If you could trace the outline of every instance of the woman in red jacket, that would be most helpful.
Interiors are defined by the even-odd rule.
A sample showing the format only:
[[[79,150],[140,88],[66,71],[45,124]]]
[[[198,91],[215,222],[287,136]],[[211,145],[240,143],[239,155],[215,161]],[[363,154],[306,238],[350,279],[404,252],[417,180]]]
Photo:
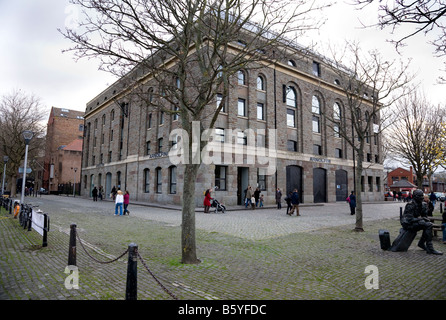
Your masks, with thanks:
[[[204,204],[204,213],[209,213],[209,210],[211,205],[210,200],[212,200],[211,194],[211,190],[209,189],[207,189],[205,193]]]

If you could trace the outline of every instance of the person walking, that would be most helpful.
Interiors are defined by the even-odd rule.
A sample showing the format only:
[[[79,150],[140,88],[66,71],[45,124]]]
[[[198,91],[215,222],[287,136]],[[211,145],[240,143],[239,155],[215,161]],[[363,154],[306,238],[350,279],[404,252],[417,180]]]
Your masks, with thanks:
[[[110,197],[115,201],[116,197],[116,191],[117,193],[116,188],[114,185],[111,191]]]
[[[277,188],[275,197],[277,205],[277,209],[281,209],[281,201],[282,193],[280,189],[281,188]]]
[[[130,196],[128,191],[126,189],[124,196],[123,195],[124,200],[123,205],[124,203],[124,216],[127,213],[128,216],[130,212],[128,211],[129,199]]]
[[[211,189],[207,189],[205,193],[205,196],[203,204],[204,204],[204,213],[209,213],[209,208],[210,210],[211,203],[210,201],[212,200],[211,193]]]
[[[98,199],[98,190],[95,186],[92,191],[93,201],[97,201]]]
[[[351,191],[351,193],[349,197],[350,201],[349,202],[350,210],[350,214],[353,215],[355,214],[356,204],[356,199],[355,192],[353,191]]]
[[[118,207],[120,210],[120,214],[122,217],[123,213],[123,205],[124,199],[123,194],[121,190],[118,190],[115,199],[115,216],[119,215],[118,214]]]
[[[99,198],[102,202],[103,198],[103,187],[101,186],[99,186],[98,195]]]
[[[295,208],[296,210],[296,216],[300,216],[299,209],[299,197],[298,190],[296,189],[294,189],[292,194],[291,196],[291,200],[292,208],[289,214],[291,216],[293,215]]]
[[[245,207],[248,207],[249,204],[253,205],[252,204],[252,198],[253,196],[251,186],[248,186],[246,193],[246,203]]]
[[[434,192],[432,190],[429,196],[429,200],[433,203],[432,204],[434,208],[436,203],[437,198]]]
[[[258,207],[259,205],[260,194],[261,192],[259,188],[257,187],[255,191],[254,192],[255,203],[255,207]]]
[[[292,207],[291,201],[292,193],[292,192],[289,192],[288,196],[285,199],[285,200],[287,204],[287,209],[286,213],[288,216],[290,211]]]

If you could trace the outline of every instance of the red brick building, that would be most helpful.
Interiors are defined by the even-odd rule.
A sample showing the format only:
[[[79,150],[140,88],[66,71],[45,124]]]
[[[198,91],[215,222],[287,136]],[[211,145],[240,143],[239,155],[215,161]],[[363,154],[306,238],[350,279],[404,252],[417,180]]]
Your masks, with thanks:
[[[44,170],[42,186],[51,193],[55,193],[62,192],[62,189],[66,190],[68,184],[71,189],[74,182],[79,183],[81,167],[84,124],[83,112],[61,108],[52,107],[47,126],[47,132],[45,153]]]
[[[416,180],[416,178],[413,172],[413,169],[411,165],[410,170],[407,170],[400,167],[392,171],[387,174],[387,181],[389,186],[399,181],[405,180],[413,184]]]

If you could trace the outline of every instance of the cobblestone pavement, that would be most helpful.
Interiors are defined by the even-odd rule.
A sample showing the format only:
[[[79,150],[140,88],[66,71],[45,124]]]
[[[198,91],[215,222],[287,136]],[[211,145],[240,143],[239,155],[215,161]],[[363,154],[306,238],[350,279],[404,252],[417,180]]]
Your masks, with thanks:
[[[64,272],[67,266],[70,223],[76,223],[79,236],[88,253],[103,262],[119,257],[132,242],[137,244],[139,252],[151,271],[164,286],[182,300],[246,300],[258,299],[281,300],[384,300],[409,299],[444,300],[446,296],[446,256],[432,256],[417,248],[418,235],[408,252],[396,253],[380,250],[378,229],[389,229],[392,242],[399,230],[399,209],[404,203],[377,203],[364,205],[364,232],[354,232],[355,217],[350,215],[346,203],[327,204],[316,206],[301,206],[301,217],[285,215],[285,209],[270,208],[253,210],[234,208],[224,214],[196,212],[197,237],[197,250],[201,263],[197,265],[181,265],[180,258],[181,211],[174,207],[160,208],[130,204],[130,216],[114,216],[114,205],[111,201],[94,202],[89,199],[60,196],[44,196],[40,198],[26,198],[26,202],[36,205],[51,216],[51,230],[48,236],[48,247],[41,248],[42,237],[36,232],[23,230],[17,221],[2,209],[0,216],[0,300],[121,300],[125,298],[127,255],[110,264],[97,263],[89,257],[78,242],[77,249],[77,265],[79,273],[79,289],[66,289],[65,282],[69,274]],[[154,280],[144,267],[138,261],[138,299],[168,300],[172,299]],[[376,276],[374,283],[379,289],[367,289],[366,284],[372,276]],[[434,246],[437,250],[446,251],[446,245],[435,239]],[[371,265],[376,267],[373,272],[365,271]]]

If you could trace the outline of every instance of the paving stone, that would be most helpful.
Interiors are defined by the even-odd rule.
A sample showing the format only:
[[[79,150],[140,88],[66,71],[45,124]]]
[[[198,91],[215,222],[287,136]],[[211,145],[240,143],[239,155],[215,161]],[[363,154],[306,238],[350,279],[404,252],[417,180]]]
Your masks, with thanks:
[[[341,203],[301,207],[301,217],[288,217],[283,209],[246,210],[235,207],[225,214],[205,214],[197,210],[196,214],[198,255],[202,262],[197,265],[182,265],[180,261],[181,211],[174,207],[162,208],[133,204],[129,206],[130,216],[114,216],[113,202],[94,202],[89,199],[60,196],[45,196],[41,198],[26,198],[27,202],[36,204],[51,217],[51,229],[48,236],[48,247],[41,248],[41,236],[34,231],[29,232],[20,227],[18,222],[3,210],[0,215],[0,300],[123,300],[125,295],[127,255],[110,264],[100,264],[90,258],[78,242],[77,247],[77,264],[79,272],[79,289],[68,290],[65,286],[70,224],[76,222],[79,235],[89,254],[101,261],[108,261],[121,255],[131,242],[137,243],[139,251],[149,268],[162,284],[180,299],[209,300],[267,299],[272,300],[376,300],[413,299],[442,300],[446,299],[445,256],[428,255],[416,246],[419,234],[407,252],[390,252],[379,249],[378,229],[389,229],[392,241],[399,231],[399,208],[403,203],[376,203],[364,205],[364,232],[353,232],[355,217],[350,215],[346,204]],[[138,300],[167,300],[172,299],[157,283],[138,260]],[[371,264],[378,268],[379,289],[367,289],[364,284],[367,277],[365,270]],[[442,252],[446,250],[441,241],[435,240],[434,247]]]

